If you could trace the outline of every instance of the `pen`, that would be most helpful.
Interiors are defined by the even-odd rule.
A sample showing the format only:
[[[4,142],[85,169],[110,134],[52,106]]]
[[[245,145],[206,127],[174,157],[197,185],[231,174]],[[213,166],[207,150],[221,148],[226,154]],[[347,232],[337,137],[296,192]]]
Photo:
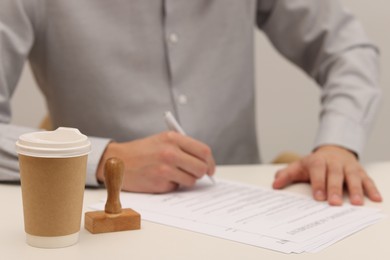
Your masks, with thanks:
[[[164,116],[165,122],[169,130],[178,132],[179,133],[183,135],[186,135],[183,129],[177,121],[173,115],[170,111],[166,111]],[[209,178],[213,184],[217,184],[216,183],[213,177],[209,175],[206,174]]]

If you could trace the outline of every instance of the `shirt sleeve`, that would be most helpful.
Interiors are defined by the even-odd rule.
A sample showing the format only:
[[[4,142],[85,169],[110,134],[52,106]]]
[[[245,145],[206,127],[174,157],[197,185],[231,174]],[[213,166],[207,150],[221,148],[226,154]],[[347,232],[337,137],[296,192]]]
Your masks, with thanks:
[[[91,143],[91,151],[89,155],[88,156],[87,168],[86,185],[94,187],[95,186],[100,186],[100,184],[97,179],[96,174],[99,163],[102,156],[108,144],[111,140],[110,139],[95,137],[89,137],[89,139]]]
[[[379,50],[368,38],[362,26],[352,14],[336,0],[319,1],[305,0],[266,0],[258,2],[257,22],[260,29],[263,30],[277,50],[289,60],[301,68],[321,86],[321,106],[319,127],[314,147],[329,144],[338,145],[351,150],[360,155],[364,147],[368,135],[370,131],[380,98],[379,77]]]
[[[36,6],[32,0],[25,1],[19,0],[2,0],[0,3],[0,181],[19,181],[19,171],[18,158],[16,153],[15,144],[20,135],[29,132],[37,131],[39,129],[19,126],[11,125],[11,106],[10,102],[24,65],[34,42],[34,32],[37,23],[36,14],[39,13],[35,10]],[[88,162],[86,182],[87,186],[99,186],[96,177],[96,171],[101,157],[111,139],[93,137],[89,137],[91,142],[92,150],[88,157]]]
[[[15,151],[15,142],[19,135],[26,132],[35,130],[33,129],[8,125],[11,120],[11,106],[10,101],[21,73],[24,64],[34,40],[33,26],[27,11],[22,2],[18,0],[5,0],[0,2],[0,179],[3,181],[15,181],[19,180],[17,157]]]

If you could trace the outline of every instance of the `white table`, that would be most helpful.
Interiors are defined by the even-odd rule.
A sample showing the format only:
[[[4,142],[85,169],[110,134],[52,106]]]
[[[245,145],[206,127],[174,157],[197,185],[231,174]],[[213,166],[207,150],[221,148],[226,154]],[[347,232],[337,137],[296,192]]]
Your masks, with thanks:
[[[306,253],[300,254],[285,254],[269,250],[196,233],[149,222],[143,220],[141,230],[92,235],[82,227],[78,244],[70,247],[59,249],[41,249],[32,247],[26,244],[23,222],[22,204],[20,186],[0,184],[1,211],[0,232],[0,259],[24,259],[69,259],[73,260],[82,259],[104,259],[108,260],[125,259],[241,259],[327,259],[347,259],[356,260],[360,259],[371,260],[390,259],[390,218],[385,219],[315,254]],[[224,166],[217,169],[218,178],[230,179],[261,186],[270,186],[275,172],[280,166],[268,165],[254,165],[250,166]],[[367,200],[365,205],[382,208],[384,213],[390,217],[390,162],[368,164],[366,168],[370,175],[376,182],[384,199],[384,203],[373,203]],[[84,203],[84,210],[89,210],[88,206],[105,197],[106,191],[102,189],[90,189],[85,192]],[[297,184],[288,188],[289,191],[310,194],[310,188],[308,184]]]

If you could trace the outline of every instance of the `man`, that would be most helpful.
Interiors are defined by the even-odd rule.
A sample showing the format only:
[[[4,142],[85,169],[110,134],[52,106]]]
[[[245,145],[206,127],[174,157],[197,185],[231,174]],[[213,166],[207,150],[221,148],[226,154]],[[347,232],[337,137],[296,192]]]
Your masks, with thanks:
[[[364,194],[374,201],[381,201],[380,194],[358,161],[376,109],[379,96],[377,50],[367,38],[357,20],[335,0],[322,1],[300,0],[201,0],[193,1],[149,0],[115,1],[93,0],[87,1],[67,0],[3,0],[0,4],[0,49],[1,57],[0,78],[1,170],[3,180],[13,180],[19,178],[14,144],[20,133],[33,130],[10,125],[9,102],[24,63],[28,57],[38,83],[46,98],[54,126],[73,126],[90,136],[94,148],[89,160],[87,181],[88,185],[98,185],[98,181],[103,181],[102,165],[107,157],[116,156],[124,160],[126,167],[123,189],[138,192],[170,192],[179,185],[192,186],[203,174],[213,175],[216,164],[259,163],[255,129],[254,102],[253,30],[255,25],[264,31],[274,45],[284,56],[307,72],[322,87],[322,106],[319,130],[313,152],[301,160],[276,173],[274,188],[281,188],[295,181],[311,182],[314,199],[327,201],[333,205],[341,205],[344,182],[347,187],[352,204],[362,205]],[[172,110],[187,131],[188,136],[166,131],[161,117],[166,110]]]

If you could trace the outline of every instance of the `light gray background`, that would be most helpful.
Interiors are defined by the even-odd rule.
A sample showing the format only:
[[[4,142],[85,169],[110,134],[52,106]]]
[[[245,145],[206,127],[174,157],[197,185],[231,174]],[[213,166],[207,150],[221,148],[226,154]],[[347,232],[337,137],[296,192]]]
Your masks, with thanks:
[[[258,125],[262,158],[265,163],[270,161],[282,151],[294,151],[302,155],[310,152],[318,124],[319,102],[319,91],[314,82],[299,70],[284,59],[275,51],[260,31],[256,36],[257,75]],[[390,19],[389,14],[390,2],[386,0],[369,1],[365,0],[343,0],[346,6],[354,12],[363,24],[368,34],[381,49],[381,84],[384,94],[379,113],[362,159],[365,162],[390,160],[390,154],[389,150],[390,144],[390,92],[386,90],[390,84],[390,33],[389,29]],[[14,124],[37,127],[46,113],[46,104],[40,92],[35,83],[28,66],[26,66],[12,101],[13,120]]]

